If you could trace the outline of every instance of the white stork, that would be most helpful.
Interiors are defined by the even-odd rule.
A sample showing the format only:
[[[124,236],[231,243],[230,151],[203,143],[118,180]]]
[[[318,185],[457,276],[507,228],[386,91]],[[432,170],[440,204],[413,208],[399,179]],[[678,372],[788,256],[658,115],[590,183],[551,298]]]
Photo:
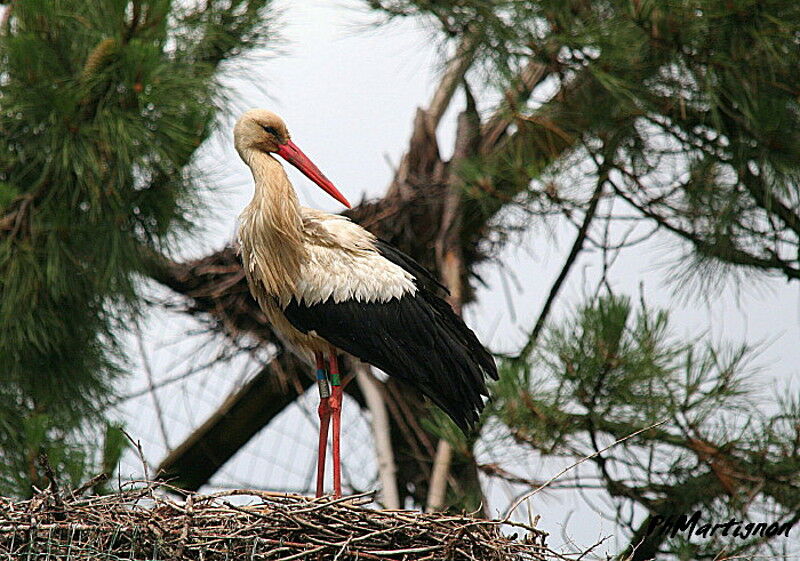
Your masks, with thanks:
[[[412,385],[443,409],[464,432],[470,431],[484,406],[482,396],[487,395],[485,376],[497,379],[495,362],[471,331],[438,294],[444,289],[420,264],[344,217],[301,206],[282,165],[273,155],[279,154],[335,199],[350,208],[348,201],[292,141],[282,118],[271,112],[255,108],[243,114],[234,127],[235,148],[251,170],[255,181],[255,196],[240,216],[239,237],[244,268],[251,292],[280,337],[290,348],[316,363],[316,374],[321,401],[319,407],[320,427],[317,478],[317,497],[322,494],[329,421],[333,418],[334,496],[341,496],[340,435],[342,392],[337,353],[342,350]],[[323,353],[328,353],[328,370]]]

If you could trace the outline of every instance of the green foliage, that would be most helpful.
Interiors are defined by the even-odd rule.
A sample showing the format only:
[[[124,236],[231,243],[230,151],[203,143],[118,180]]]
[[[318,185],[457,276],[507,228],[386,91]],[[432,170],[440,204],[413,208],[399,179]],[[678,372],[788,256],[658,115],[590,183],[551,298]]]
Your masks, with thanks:
[[[502,93],[506,111],[516,119],[518,130],[510,135],[502,150],[482,155],[475,165],[464,167],[464,182],[482,195],[479,205],[467,205],[468,220],[487,222],[512,197],[524,192],[548,168],[557,175],[564,168],[566,154],[576,150],[609,168],[609,187],[647,218],[692,244],[683,276],[713,271],[715,261],[800,279],[800,93],[800,77],[794,63],[800,56],[796,30],[800,27],[800,4],[783,0],[603,1],[598,2],[542,0],[535,2],[468,0],[455,6],[421,0],[376,0],[369,3],[391,17],[422,16],[435,22],[445,38],[475,35],[479,41],[477,56],[485,76],[472,76],[489,84],[491,93],[514,91],[523,66],[538,61],[547,79],[541,94],[515,100]],[[556,189],[548,198],[540,191],[528,193],[527,203],[544,212],[555,207],[581,206],[587,197],[567,200]]]
[[[496,411],[508,425],[533,431],[530,438],[555,450],[564,440],[565,433],[555,429],[548,422],[564,423],[566,434],[586,428],[575,421],[596,423],[600,426],[615,422],[624,429],[646,426],[665,419],[680,418],[682,424],[697,426],[713,420],[723,410],[729,413],[745,407],[744,397],[748,395],[747,376],[753,373],[747,366],[753,350],[745,346],[731,348],[702,341],[680,341],[669,333],[668,314],[664,310],[652,311],[643,306],[635,313],[630,301],[625,297],[607,296],[577,310],[575,316],[548,330],[535,358],[529,362],[537,367],[505,361],[501,378],[496,387]]]
[[[80,466],[81,444],[68,436],[99,415],[125,362],[117,340],[120,330],[135,322],[140,305],[136,277],[147,269],[147,250],[163,250],[192,224],[197,206],[197,189],[190,164],[195,150],[210,133],[221,97],[215,75],[218,63],[257,43],[267,31],[263,11],[269,0],[230,0],[178,6],[167,0],[33,0],[14,4],[8,26],[0,35],[0,291],[0,363],[3,373],[3,440],[0,454],[5,465],[14,465],[11,489],[25,494],[38,449],[47,450],[53,462]]]
[[[444,43],[477,40],[476,59],[465,79],[472,96],[498,100],[482,131],[490,134],[499,117],[514,123],[497,138],[480,138],[476,156],[458,168],[463,184],[464,232],[479,234],[463,241],[467,257],[489,241],[505,242],[514,230],[528,230],[540,217],[563,216],[581,230],[551,294],[555,298],[577,255],[592,245],[604,250],[604,267],[636,241],[616,246],[608,233],[620,228],[615,216],[636,219],[642,230],[665,231],[685,242],[682,266],[669,269],[677,289],[702,285],[694,294],[713,296],[721,273],[733,273],[752,283],[755,271],[800,280],[800,76],[795,67],[800,54],[800,4],[783,0],[566,0],[509,1],[467,0],[453,4],[423,0],[369,0],[369,4],[390,18],[419,17],[435,24]],[[713,544],[666,543],[643,533],[641,521],[624,515],[633,503],[651,516],[680,513],[700,505],[719,516],[761,508],[775,519],[788,519],[800,504],[797,479],[786,470],[797,472],[798,410],[794,401],[763,413],[761,397],[749,385],[749,361],[758,349],[713,344],[703,339],[681,341],[670,334],[667,314],[633,306],[625,298],[605,297],[580,308],[571,319],[531,338],[518,358],[504,363],[492,408],[518,442],[543,453],[581,458],[624,436],[666,418],[667,423],[594,459],[598,482],[619,506],[614,519],[628,528],[633,559],[652,559],[667,550],[680,558],[714,557]],[[751,540],[724,552],[729,556],[752,551],[760,545]]]
[[[19,191],[13,185],[6,183],[0,183],[0,208],[4,208],[10,204],[15,198],[19,196]]]
[[[754,349],[743,346],[731,347],[698,339],[681,341],[670,332],[667,312],[650,310],[643,304],[636,310],[625,297],[605,296],[578,309],[573,316],[548,329],[537,353],[526,365],[513,360],[505,362],[494,392],[493,412],[509,429],[516,442],[546,454],[585,457],[638,430],[650,428],[634,439],[627,441],[592,459],[596,472],[580,476],[585,485],[598,478],[618,505],[614,520],[629,531],[632,544],[641,544],[636,560],[665,551],[687,560],[715,552],[719,545],[709,541],[688,543],[645,532],[646,525],[634,516],[622,516],[635,503],[651,516],[666,516],[703,509],[706,516],[715,516],[720,520],[762,515],[756,507],[772,506],[769,516],[787,521],[800,504],[799,482],[786,474],[800,471],[800,459],[796,453],[800,416],[795,402],[784,402],[778,411],[762,412],[765,400],[748,381],[754,371],[749,365]],[[744,552],[758,544],[753,540],[739,545]]]

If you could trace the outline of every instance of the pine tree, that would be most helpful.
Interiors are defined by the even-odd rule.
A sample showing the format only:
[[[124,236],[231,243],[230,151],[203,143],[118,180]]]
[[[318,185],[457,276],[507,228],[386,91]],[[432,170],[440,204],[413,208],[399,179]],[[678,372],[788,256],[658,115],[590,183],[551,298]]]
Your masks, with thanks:
[[[557,93],[544,103],[509,103],[522,134],[511,135],[508,150],[477,161],[464,175],[468,183],[481,185],[484,193],[517,194],[528,190],[529,181],[540,178],[546,154],[562,156],[567,148],[577,156],[596,161],[604,192],[619,197],[662,229],[689,243],[685,271],[693,275],[738,269],[783,276],[790,280],[800,279],[800,157],[800,80],[793,63],[800,53],[796,32],[800,19],[800,5],[782,0],[696,0],[691,2],[607,1],[459,2],[457,6],[413,0],[374,0],[369,3],[390,17],[422,17],[432,20],[448,40],[469,35],[477,37],[475,55],[484,75],[493,91],[511,91],[526,65],[537,63]],[[561,192],[528,193],[543,212],[557,203],[568,209],[592,197],[566,189]],[[503,197],[482,196],[480,215],[503,207]]]
[[[28,0],[7,6],[0,36],[0,334],[0,465],[0,493],[28,494],[31,484],[44,485],[36,458],[45,451],[59,474],[72,483],[100,461],[91,445],[91,426],[103,425],[102,410],[114,393],[114,381],[126,370],[119,335],[135,323],[142,307],[138,279],[146,271],[149,252],[168,251],[170,243],[189,229],[198,207],[198,184],[191,163],[192,155],[211,131],[223,97],[217,78],[219,63],[261,43],[269,30],[268,0],[215,0],[199,3],[174,3],[167,0]],[[111,457],[119,450],[118,428],[106,433]]]
[[[751,350],[671,339],[667,315],[610,295],[592,300],[566,321],[549,322],[549,313],[578,255],[591,243],[608,251],[592,234],[614,216],[598,212],[616,201],[635,211],[642,222],[686,242],[686,273],[706,284],[717,271],[754,271],[798,280],[800,129],[800,77],[793,66],[799,54],[800,7],[779,0],[622,1],[460,1],[369,0],[368,5],[387,18],[416,17],[432,23],[437,38],[455,52],[430,105],[418,113],[408,152],[386,197],[353,210],[351,214],[446,278],[458,290],[458,305],[470,303],[477,265],[533,221],[561,214],[576,224],[575,242],[525,345],[516,358],[506,361],[493,413],[520,443],[544,453],[579,457],[594,453],[604,444],[667,417],[670,422],[593,459],[600,482],[620,507],[635,504],[652,518],[701,505],[720,516],[743,512],[752,501],[789,521],[797,509],[797,403],[788,399],[778,414],[756,414],[757,403],[745,391]],[[210,129],[220,95],[213,76],[220,61],[264,37],[263,2],[234,0],[185,9],[163,2],[44,2],[17,2],[0,38],[3,71],[0,81],[0,245],[0,361],[9,382],[3,385],[1,450],[9,471],[2,484],[21,493],[37,479],[36,455],[46,449],[54,462],[77,473],[90,451],[80,443],[86,419],[98,414],[123,363],[116,336],[140,311],[136,277],[144,272],[176,290],[197,296],[191,311],[210,313],[227,335],[253,334],[265,344],[274,342],[233,281],[222,291],[196,289],[219,282],[218,272],[204,276],[189,264],[151,268],[153,254],[168,253],[169,242],[187,229],[196,199],[189,159]],[[411,451],[400,457],[403,498],[423,503],[426,483],[418,478],[431,463],[417,440],[448,440],[455,451],[455,481],[447,504],[457,508],[481,502],[472,442],[465,442],[444,423],[428,418],[410,439],[393,425],[394,445]],[[714,554],[704,547],[646,535],[646,524],[618,515],[614,519],[626,527],[638,560],[663,552],[687,558]],[[441,160],[434,131],[458,89],[466,99],[452,162]],[[225,250],[204,259],[236,277],[234,252]],[[578,163],[595,166],[589,181],[574,182],[568,172]],[[478,114],[476,100],[502,98],[489,115]],[[738,553],[751,552],[761,544],[750,541]],[[643,465],[643,453],[660,461]],[[111,426],[108,441],[120,438]]]
[[[631,559],[649,559],[665,552],[689,560],[717,555],[716,543],[681,542],[646,532],[652,519],[701,507],[718,520],[767,513],[772,519],[795,522],[798,503],[796,464],[798,406],[792,398],[779,403],[777,413],[759,412],[766,403],[745,390],[750,373],[745,361],[756,349],[722,349],[702,341],[670,342],[666,313],[634,309],[626,299],[610,295],[589,302],[572,319],[548,325],[549,313],[576,259],[589,244],[604,251],[618,251],[598,231],[614,221],[613,204],[635,211],[643,224],[685,242],[683,267],[674,270],[675,279],[696,281],[704,292],[714,294],[722,272],[752,284],[754,273],[800,279],[800,77],[793,64],[800,54],[796,31],[800,25],[800,8],[793,2],[699,0],[691,2],[604,1],[460,2],[456,5],[408,0],[377,0],[369,3],[389,17],[422,17],[434,23],[445,41],[475,36],[477,65],[466,77],[467,85],[483,78],[489,92],[520,92],[519,80],[528,70],[538,74],[539,98],[504,96],[504,104],[517,126],[504,140],[504,149],[481,153],[461,169],[465,200],[464,231],[480,231],[483,244],[489,237],[480,225],[508,240],[510,209],[518,205],[526,210],[521,228],[550,215],[563,214],[577,226],[575,241],[522,350],[504,364],[495,412],[519,442],[544,454],[586,457],[608,443],[665,418],[669,422],[612,452],[593,457],[599,480],[617,506],[612,518],[629,530]],[[751,553],[764,543],[752,538],[729,549],[727,555]],[[580,162],[595,168],[587,181],[569,171]],[[632,503],[649,513],[644,522],[626,516]]]
[[[658,524],[699,510],[703,517],[697,528],[709,522],[724,523],[733,518],[744,524],[764,522],[795,525],[800,487],[794,475],[800,472],[800,457],[797,453],[800,412],[796,399],[779,399],[758,391],[755,375],[756,348],[709,342],[704,337],[683,341],[671,331],[667,311],[650,309],[643,303],[637,308],[625,297],[605,295],[581,307],[574,315],[547,328],[529,362],[506,361],[494,393],[493,412],[509,430],[514,443],[551,457],[588,457],[594,469],[582,470],[579,477],[570,474],[561,487],[571,492],[589,485],[604,487],[612,506],[595,512],[619,525],[629,538],[629,546],[620,552],[620,559],[649,560],[670,553],[678,559],[714,558],[724,545],[731,556],[752,554],[769,540],[760,535],[715,540],[710,536],[672,535]],[[643,429],[641,434],[603,452],[605,446]],[[783,535],[775,540],[776,552],[782,545]]]
[[[641,223],[685,242],[685,268],[678,271],[712,288],[717,272],[741,273],[747,283],[753,270],[796,280],[799,263],[800,76],[792,65],[799,55],[800,8],[795,3],[773,0],[697,0],[692,2],[464,0],[455,4],[420,0],[371,0],[367,3],[384,18],[421,18],[452,54],[430,106],[418,112],[408,151],[385,198],[362,205],[349,214],[444,276],[440,242],[458,240],[461,305],[474,297],[475,269],[516,233],[552,216],[565,216],[578,231],[539,317],[534,318],[528,343],[505,365],[494,414],[520,442],[541,452],[580,457],[665,417],[671,423],[594,460],[601,482],[619,506],[637,505],[653,517],[701,505],[720,518],[731,512],[744,513],[748,498],[790,522],[797,508],[797,403],[788,399],[778,414],[757,413],[760,402],[743,393],[755,348],[721,348],[701,340],[680,342],[670,338],[667,315],[608,294],[586,304],[576,315],[554,325],[549,319],[558,295],[578,257],[590,244],[604,251],[616,251],[599,233],[614,218],[613,203],[633,211]],[[619,515],[640,560],[664,551],[688,559],[716,553],[709,548],[652,537],[645,539],[646,525]],[[234,291],[194,302],[237,335],[254,332],[252,317]],[[467,101],[459,118],[455,161],[442,161],[434,132],[459,89]],[[196,263],[177,266],[182,275],[163,276],[167,285],[185,294],[198,287],[220,287],[220,278],[194,273]],[[473,445],[434,421],[424,426],[430,435],[450,440],[458,460],[475,474]],[[420,482],[404,474],[403,460],[418,473],[431,464],[422,445],[400,461],[404,496],[420,503]],[[458,478],[447,504],[472,507],[481,493],[473,493],[475,477]],[[591,169],[588,180],[577,181],[570,171],[580,165]],[[229,262],[229,251],[207,256],[202,264]],[[651,467],[641,464],[648,451],[662,458]],[[635,466],[624,481],[611,469]],[[753,552],[761,544],[741,543],[737,553]],[[488,107],[486,100],[501,98],[483,115],[475,107]],[[407,445],[392,433],[398,451]]]

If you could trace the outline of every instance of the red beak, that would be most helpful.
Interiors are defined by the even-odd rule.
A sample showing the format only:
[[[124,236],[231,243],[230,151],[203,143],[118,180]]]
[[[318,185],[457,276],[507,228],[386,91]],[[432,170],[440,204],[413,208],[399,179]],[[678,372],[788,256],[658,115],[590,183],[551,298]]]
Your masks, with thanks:
[[[298,169],[327,193],[350,209],[351,205],[332,183],[302,151],[290,140],[283,144],[279,145],[277,153],[283,158]]]

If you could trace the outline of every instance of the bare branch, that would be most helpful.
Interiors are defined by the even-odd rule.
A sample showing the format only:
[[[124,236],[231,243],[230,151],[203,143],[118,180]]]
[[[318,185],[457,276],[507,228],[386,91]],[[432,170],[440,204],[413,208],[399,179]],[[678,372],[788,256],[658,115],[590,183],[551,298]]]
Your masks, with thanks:
[[[581,458],[536,488],[518,498],[509,508],[502,522],[507,522],[513,513],[520,504],[532,496],[538,493],[566,473],[583,463],[616,446],[642,433],[659,426],[667,422],[667,420],[663,420],[638,430],[626,436],[615,441],[602,449],[597,451],[590,455]]]
[[[156,413],[158,423],[164,444],[168,451],[171,447],[165,421],[163,410],[155,388],[154,377],[149,358],[145,347],[143,334],[138,328],[136,334],[138,347],[142,362],[142,365],[147,377],[148,387],[148,393],[150,393]]]
[[[606,169],[599,174],[596,186],[591,198],[582,223],[579,229],[571,249],[559,274],[551,287],[550,291],[534,326],[523,348],[514,360],[525,361],[534,348],[554,302],[559,293],[561,288],[584,245],[590,227],[595,217],[598,205],[601,198],[608,173]]]
[[[463,35],[453,57],[449,62],[426,112],[430,130],[435,132],[441,119],[449,105],[459,83],[463,80],[464,76],[474,61],[474,54],[479,42],[475,33]]]
[[[452,446],[445,440],[440,438],[434,459],[433,470],[430,481],[427,502],[425,512],[433,512],[441,510],[444,506],[447,483],[452,455]]]
[[[400,500],[396,478],[397,467],[396,467],[391,439],[390,422],[380,385],[373,375],[369,366],[359,361],[354,367],[357,381],[371,414],[373,437],[375,442],[379,477],[381,484],[381,497],[384,508],[389,509],[400,509]]]
[[[504,93],[505,103],[481,128],[481,141],[478,152],[482,154],[487,154],[494,150],[512,122],[514,115],[519,113],[518,105],[525,102],[537,86],[549,75],[545,66],[532,58],[522,71],[514,86]]]

